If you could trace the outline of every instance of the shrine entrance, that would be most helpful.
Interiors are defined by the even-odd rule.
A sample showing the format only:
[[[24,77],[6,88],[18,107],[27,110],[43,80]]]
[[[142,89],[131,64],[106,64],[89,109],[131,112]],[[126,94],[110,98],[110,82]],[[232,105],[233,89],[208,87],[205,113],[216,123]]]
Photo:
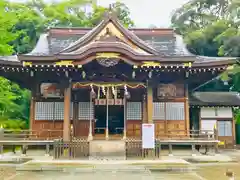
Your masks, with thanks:
[[[102,135],[104,136],[106,128],[106,108],[105,106],[97,105],[96,105],[94,109],[95,109],[95,127],[94,131],[95,135]]]
[[[94,112],[95,116],[94,115],[95,120],[95,124],[94,133],[96,138],[106,137],[106,132],[110,136],[121,137],[123,136],[124,128],[124,106],[122,101],[124,100],[120,99],[109,99],[107,104],[106,100],[107,101],[106,99],[97,99],[95,102]]]
[[[124,124],[124,107],[122,106],[113,105],[109,106],[108,122],[109,134],[111,135],[122,134],[123,136]]]

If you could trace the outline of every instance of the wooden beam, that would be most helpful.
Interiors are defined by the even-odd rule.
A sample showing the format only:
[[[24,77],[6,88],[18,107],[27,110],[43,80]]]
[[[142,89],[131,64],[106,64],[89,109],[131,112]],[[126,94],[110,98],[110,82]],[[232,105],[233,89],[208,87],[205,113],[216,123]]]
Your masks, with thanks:
[[[63,140],[66,141],[70,141],[70,114],[71,98],[71,88],[70,86],[64,89],[64,114],[63,131]]]

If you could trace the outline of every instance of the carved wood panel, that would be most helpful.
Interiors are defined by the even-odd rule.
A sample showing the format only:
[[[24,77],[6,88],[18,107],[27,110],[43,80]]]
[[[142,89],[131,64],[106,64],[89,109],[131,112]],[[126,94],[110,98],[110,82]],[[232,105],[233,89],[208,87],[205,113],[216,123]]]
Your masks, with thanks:
[[[184,97],[185,92],[184,91],[184,84],[159,84],[157,90],[157,95],[158,99],[168,99]]]

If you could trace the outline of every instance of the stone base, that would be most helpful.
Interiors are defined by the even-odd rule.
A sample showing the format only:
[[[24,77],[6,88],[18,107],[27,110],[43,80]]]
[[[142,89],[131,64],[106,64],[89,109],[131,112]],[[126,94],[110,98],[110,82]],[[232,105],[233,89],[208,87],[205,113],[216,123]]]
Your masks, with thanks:
[[[90,158],[96,160],[124,160],[126,159],[125,150],[125,141],[119,140],[98,140],[94,140],[90,142]]]

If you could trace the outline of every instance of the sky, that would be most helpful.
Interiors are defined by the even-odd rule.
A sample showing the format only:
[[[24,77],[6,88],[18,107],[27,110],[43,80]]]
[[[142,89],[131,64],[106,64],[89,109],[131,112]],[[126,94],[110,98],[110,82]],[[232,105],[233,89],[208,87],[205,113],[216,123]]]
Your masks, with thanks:
[[[124,3],[125,4],[129,7],[131,13],[131,17],[135,23],[137,27],[148,27],[151,25],[155,25],[158,27],[169,27],[170,25],[171,15],[174,10],[180,7],[185,3],[189,1],[190,0],[119,0],[119,1]],[[116,2],[116,0],[97,0],[99,4],[100,5],[107,6],[111,3]]]
[[[130,10],[131,14],[131,17],[135,23],[136,27],[148,27],[151,25],[155,25],[158,27],[169,27],[170,25],[170,21],[172,12],[179,7],[185,3],[189,1],[190,0],[118,0],[118,1],[122,2],[128,6]],[[97,0],[98,5],[106,6],[107,7],[112,3],[116,2],[116,0]],[[16,1],[27,1],[25,0],[13,0]],[[52,1],[50,0],[45,0],[48,1]]]

